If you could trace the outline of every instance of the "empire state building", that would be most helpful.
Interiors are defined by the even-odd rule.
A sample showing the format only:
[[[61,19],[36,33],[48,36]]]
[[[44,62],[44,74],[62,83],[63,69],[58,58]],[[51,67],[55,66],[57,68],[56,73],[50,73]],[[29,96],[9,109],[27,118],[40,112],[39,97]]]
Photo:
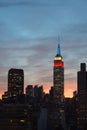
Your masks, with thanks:
[[[57,102],[58,103],[59,103],[63,102],[64,96],[64,63],[63,58],[61,54],[60,42],[58,40],[58,44],[57,53],[54,59],[54,71],[53,69],[54,73],[53,77],[54,91],[54,96]]]

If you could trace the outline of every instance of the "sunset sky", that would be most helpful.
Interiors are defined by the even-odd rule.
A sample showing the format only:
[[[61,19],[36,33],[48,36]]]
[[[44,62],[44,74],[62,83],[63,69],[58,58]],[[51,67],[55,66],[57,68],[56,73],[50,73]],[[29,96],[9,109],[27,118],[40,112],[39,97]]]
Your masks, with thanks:
[[[53,84],[53,66],[54,58],[57,52],[58,36],[60,36],[61,49],[62,55],[64,59],[65,73],[65,96],[72,96],[73,91],[77,89],[77,71],[79,71],[80,67],[80,63],[83,62],[87,63],[87,0],[31,0],[0,0],[0,94],[5,93],[3,92],[7,90],[7,78],[8,70],[11,68],[19,68],[24,69],[25,79],[25,86],[31,84],[35,85],[36,84],[43,85],[44,89],[44,91],[48,92],[48,91]]]

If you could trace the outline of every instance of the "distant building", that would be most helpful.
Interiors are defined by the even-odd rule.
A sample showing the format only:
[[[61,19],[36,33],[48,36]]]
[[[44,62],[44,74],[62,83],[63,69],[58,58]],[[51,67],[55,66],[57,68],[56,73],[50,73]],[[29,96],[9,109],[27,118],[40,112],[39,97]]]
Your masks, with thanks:
[[[50,87],[52,88],[49,90],[50,97],[53,97],[54,95],[54,87]]]
[[[35,85],[34,88],[34,97],[38,97],[38,85]]]
[[[34,97],[42,98],[44,93],[43,92],[43,86],[41,86],[35,85],[34,88]]]
[[[8,91],[9,97],[16,96],[22,94],[23,94],[24,88],[24,73],[22,69],[13,69],[13,68],[9,70],[8,75]]]
[[[39,86],[38,89],[38,94],[39,98],[42,98],[43,96],[43,86]]]
[[[2,99],[7,99],[8,97],[9,96],[7,91],[3,93],[5,94],[2,95]]]
[[[79,130],[86,130],[87,128],[87,77],[86,64],[85,63],[81,63],[80,71],[77,73],[78,78],[77,76],[78,91],[78,98],[77,113],[77,125]]]
[[[33,85],[28,85],[26,88],[26,95],[31,97],[35,96],[34,95]]]

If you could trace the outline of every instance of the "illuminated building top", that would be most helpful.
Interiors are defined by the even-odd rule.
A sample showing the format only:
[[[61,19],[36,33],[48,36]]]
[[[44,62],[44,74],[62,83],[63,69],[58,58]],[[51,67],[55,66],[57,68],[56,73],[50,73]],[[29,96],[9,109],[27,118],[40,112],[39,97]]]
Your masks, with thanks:
[[[54,59],[54,67],[59,67],[57,66],[61,67],[64,67],[63,58],[61,55],[61,53],[60,42],[58,40],[58,44],[57,53]]]

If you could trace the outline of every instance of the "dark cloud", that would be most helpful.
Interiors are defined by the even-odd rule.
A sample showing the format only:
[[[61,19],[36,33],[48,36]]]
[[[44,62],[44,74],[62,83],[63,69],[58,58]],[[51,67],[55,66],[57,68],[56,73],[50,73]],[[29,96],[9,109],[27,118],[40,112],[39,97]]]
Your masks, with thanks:
[[[38,7],[42,6],[40,7],[48,6],[52,6],[50,7],[54,6],[58,6],[56,7],[60,6],[64,6],[70,3],[69,2],[68,0],[66,1],[59,1],[55,0],[55,2],[51,0],[49,1],[42,1],[42,2],[39,0],[37,2],[27,1],[20,1],[22,2],[18,1],[13,2],[15,1],[8,1],[10,2],[4,1],[6,2],[0,2],[0,7],[5,7],[18,6],[27,6]]]
[[[6,7],[19,6],[31,6],[35,7],[42,6],[40,7],[49,6],[54,6],[52,4],[45,2],[47,3],[43,2],[30,2],[27,1],[23,2],[0,2],[0,7]],[[57,5],[55,4],[54,4],[55,6]]]
[[[5,7],[18,6],[23,6],[21,5],[26,6],[46,6],[48,4],[44,4],[33,2],[0,2],[0,7]]]

